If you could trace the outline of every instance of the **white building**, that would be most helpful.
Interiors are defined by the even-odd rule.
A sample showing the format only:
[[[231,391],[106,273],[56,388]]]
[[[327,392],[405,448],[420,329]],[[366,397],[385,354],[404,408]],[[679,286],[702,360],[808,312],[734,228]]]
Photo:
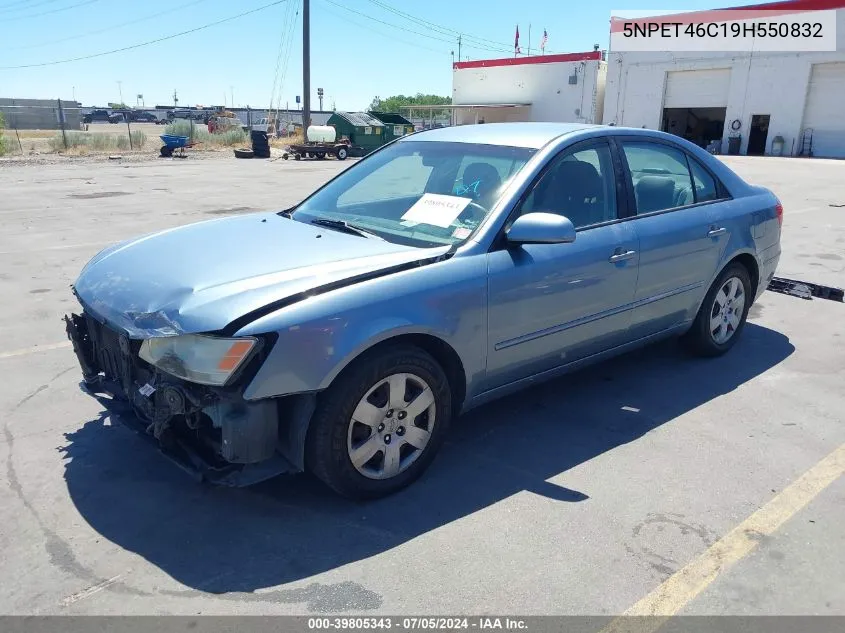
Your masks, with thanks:
[[[836,50],[828,52],[613,52],[609,53],[603,120],[605,124],[659,129],[680,135],[705,146],[708,141],[721,140],[722,153],[772,154],[772,141],[778,137],[784,139],[782,155],[810,155],[821,157],[845,157],[845,8],[845,1],[827,0],[791,0],[752,8],[778,11],[780,15],[797,14],[822,7],[836,10]],[[739,147],[729,141],[730,137],[739,138]]]
[[[605,80],[607,65],[600,50],[583,53],[548,55],[456,62],[453,67],[453,82],[452,107],[456,124],[486,123],[512,121],[543,121],[601,123],[605,96]]]

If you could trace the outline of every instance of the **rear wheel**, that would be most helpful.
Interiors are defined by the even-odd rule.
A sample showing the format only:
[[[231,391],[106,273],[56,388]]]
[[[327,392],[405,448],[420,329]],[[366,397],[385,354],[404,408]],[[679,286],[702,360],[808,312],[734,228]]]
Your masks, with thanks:
[[[336,156],[338,160],[345,160],[348,156],[348,152],[347,148],[343,147],[339,147],[336,152]]]
[[[397,346],[361,358],[352,365],[322,394],[309,428],[306,449],[306,464],[312,473],[340,494],[357,499],[375,498],[393,493],[413,482],[430,464],[442,442],[450,421],[451,411],[451,391],[444,371],[430,355],[417,347]]]
[[[735,344],[744,327],[753,297],[749,273],[743,264],[733,263],[728,266],[719,276],[709,290],[701,306],[691,329],[685,336],[685,341],[693,353],[704,356],[717,356],[725,353]]]

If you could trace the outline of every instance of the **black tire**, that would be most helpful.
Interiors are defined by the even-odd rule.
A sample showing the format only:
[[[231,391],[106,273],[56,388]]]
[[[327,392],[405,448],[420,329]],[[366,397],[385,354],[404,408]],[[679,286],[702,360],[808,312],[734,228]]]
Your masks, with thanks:
[[[452,410],[450,385],[442,368],[428,353],[416,347],[401,345],[396,347],[384,348],[362,356],[345,369],[326,391],[320,394],[317,407],[311,421],[306,440],[306,466],[311,473],[341,495],[358,500],[377,498],[391,494],[409,485],[420,476],[431,463],[447,432]],[[367,392],[380,381],[395,373],[407,373],[420,378],[429,385],[434,396],[435,422],[428,442],[414,461],[394,477],[383,479],[373,479],[365,476],[352,464],[347,445],[347,436],[353,412]]]
[[[347,148],[343,147],[339,147],[336,151],[335,155],[338,160],[345,160],[348,156],[348,152]]]
[[[163,157],[171,157],[173,153],[173,148],[165,145],[160,148],[160,156]]]
[[[284,160],[288,160],[289,159],[289,155],[288,153],[284,153],[282,156],[282,157]]]
[[[723,354],[730,350],[739,338],[746,323],[748,312],[754,297],[749,272],[745,266],[736,262],[727,266],[717,278],[708,291],[690,330],[685,334],[682,340],[687,348],[694,354],[706,357],[715,357]],[[730,328],[732,333],[726,341],[721,342],[717,341],[711,328],[711,318],[715,318],[714,313],[717,307],[716,297],[731,278],[737,278],[742,286],[743,305],[738,325],[734,328]]]
[[[320,160],[324,160],[326,157],[326,153],[324,152],[318,152],[316,155],[317,159]]]
[[[297,161],[301,160],[301,157],[299,153],[298,153],[294,155],[294,159]]]
[[[254,158],[254,151],[249,149],[235,149],[234,154],[236,158],[243,159]]]

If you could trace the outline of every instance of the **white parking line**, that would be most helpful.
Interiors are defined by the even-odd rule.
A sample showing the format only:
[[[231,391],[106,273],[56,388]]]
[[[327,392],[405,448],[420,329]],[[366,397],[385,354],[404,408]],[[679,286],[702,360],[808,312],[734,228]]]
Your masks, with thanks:
[[[622,616],[611,623],[599,633],[614,633],[635,630],[639,633],[654,633],[669,619],[705,590],[719,575],[751,553],[765,537],[770,536],[845,472],[845,444],[842,444],[710,547],[701,555],[673,574],[655,589],[624,612]],[[654,616],[637,622],[636,629],[630,629],[630,623],[626,618],[632,616]]]
[[[64,342],[42,345],[38,345],[26,348],[4,352],[0,352],[0,359],[22,356],[28,355],[40,352],[66,348],[71,347],[71,341],[64,341]]]

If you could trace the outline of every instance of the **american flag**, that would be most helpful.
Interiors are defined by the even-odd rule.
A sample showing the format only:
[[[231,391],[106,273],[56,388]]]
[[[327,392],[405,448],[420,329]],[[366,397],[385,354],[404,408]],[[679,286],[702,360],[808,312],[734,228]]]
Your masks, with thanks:
[[[519,46],[519,35],[520,37],[519,31],[518,24],[516,27],[514,49],[515,54],[520,54],[521,50]]]
[[[540,44],[540,50],[544,52],[546,43],[547,43],[548,38],[546,30],[544,29],[543,35]]]

